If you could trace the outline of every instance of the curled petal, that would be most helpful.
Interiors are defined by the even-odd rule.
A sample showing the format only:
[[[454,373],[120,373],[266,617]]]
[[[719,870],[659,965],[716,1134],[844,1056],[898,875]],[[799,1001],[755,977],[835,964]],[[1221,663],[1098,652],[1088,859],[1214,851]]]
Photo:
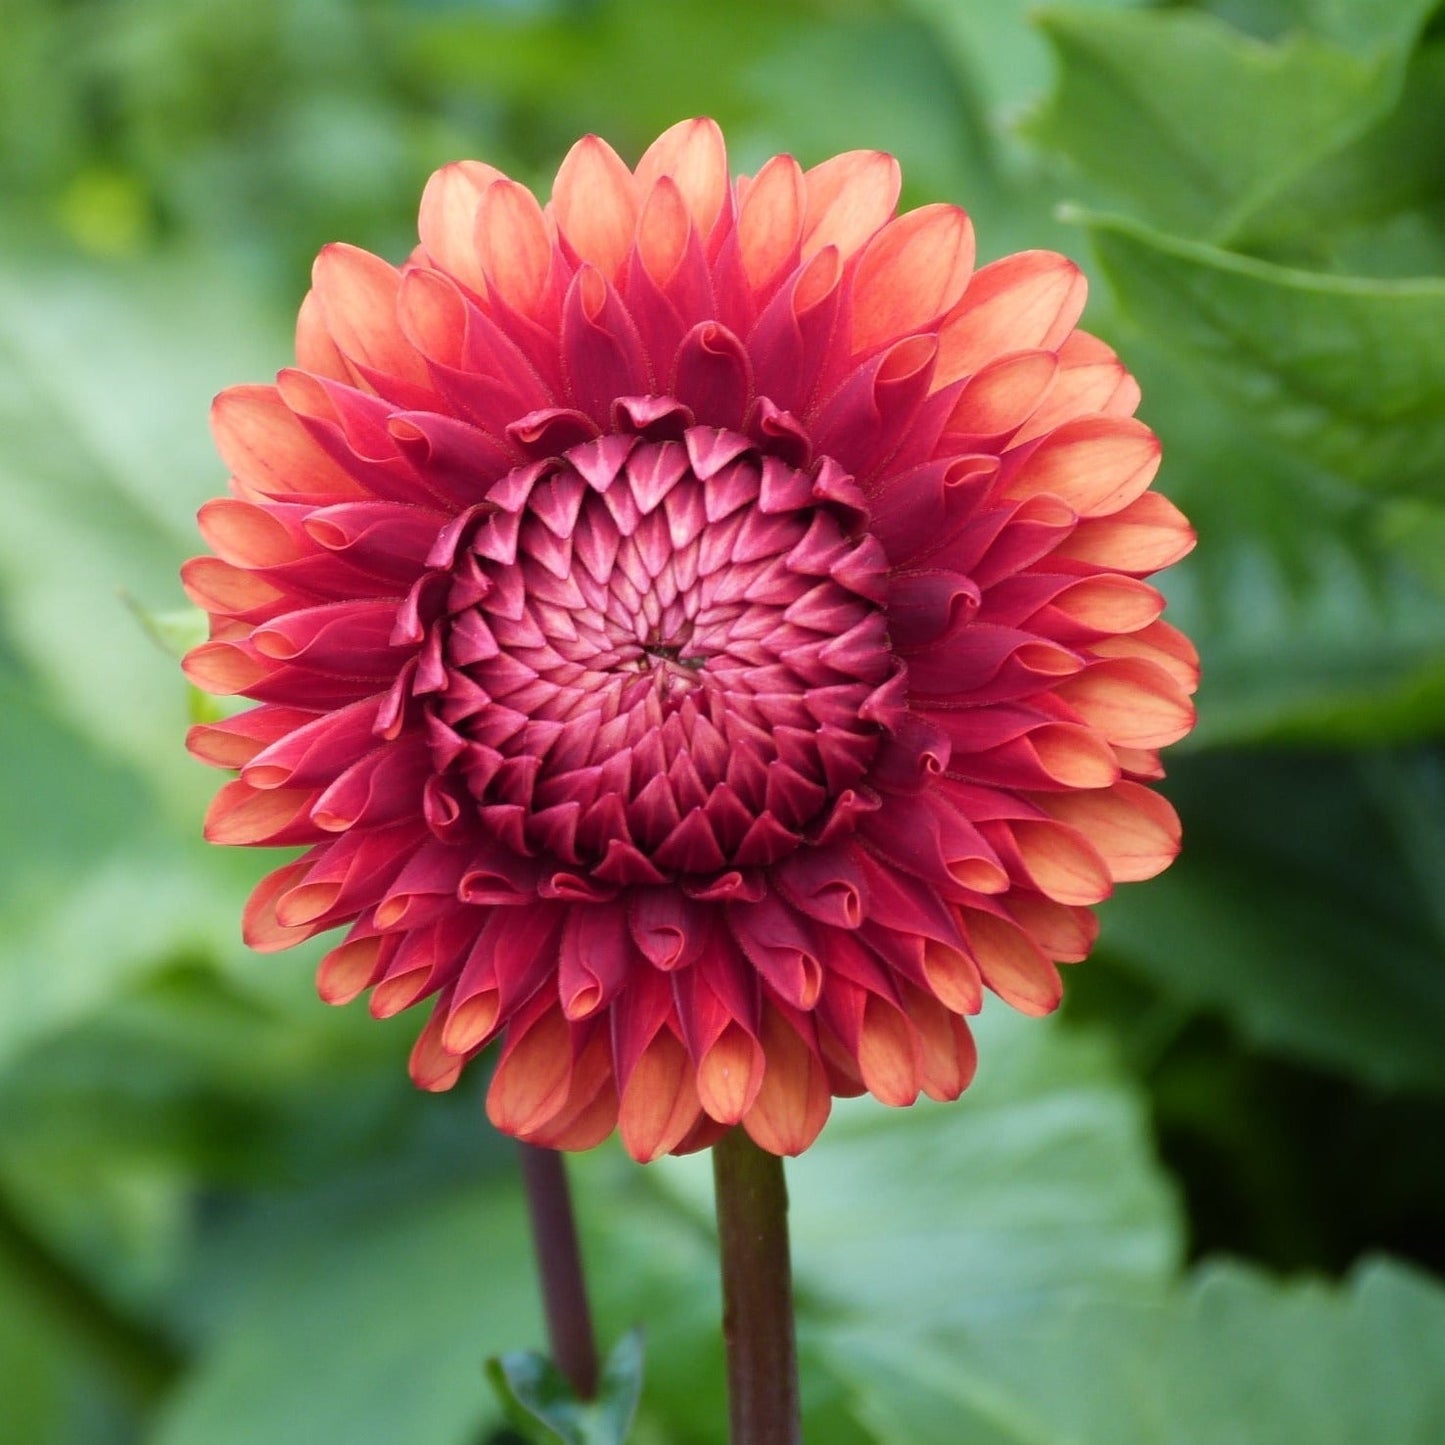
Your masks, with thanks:
[[[1121,780],[1107,789],[1044,797],[1039,802],[1051,815],[1078,832],[1098,851],[1115,881],[1141,881],[1155,876],[1172,862],[1180,847],[1180,824],[1171,804],[1157,793],[1133,781]]]
[[[311,437],[274,386],[236,386],[219,393],[211,407],[211,430],[219,454],[238,480],[262,496],[280,498],[296,495],[342,497],[365,494],[361,484],[335,463]]]
[[[475,242],[490,291],[524,316],[536,316],[542,311],[553,283],[554,258],[548,221],[532,193],[516,182],[503,178],[493,181],[481,195],[476,213]]]
[[[1055,967],[1029,935],[1011,921],[993,914],[969,909],[965,921],[970,950],[988,987],[1010,1005],[1027,1014],[1044,1015],[1056,1009],[1062,997],[1062,985]]]
[[[737,228],[742,263],[748,282],[759,293],[798,262],[803,234],[807,187],[802,171],[791,156],[777,156],[766,163],[749,186],[739,205]]]
[[[697,1123],[701,1108],[693,1070],[683,1043],[668,1029],[660,1030],[643,1051],[621,1094],[618,1123],[623,1145],[637,1162],[647,1163],[676,1148]]]
[[[1064,424],[1040,442],[1015,465],[1005,467],[1001,481],[1006,495],[1023,498],[1045,492],[1065,502],[1081,517],[1098,517],[1116,514],[1146,490],[1158,469],[1161,454],[1158,440],[1144,424],[1127,417],[1091,417]]]
[[[761,1040],[766,1058],[764,1077],[752,1107],[743,1115],[742,1125],[757,1145],[777,1155],[801,1154],[820,1133],[832,1106],[824,1067],[816,1043],[816,1032],[806,1018],[773,1006],[764,1010]]]
[[[397,294],[401,279],[399,271],[367,252],[338,242],[323,248],[313,268],[313,291],[327,332],[342,355],[358,367],[369,382],[393,389],[398,400],[415,395],[422,405],[432,396],[425,362],[408,343],[397,320]]]
[[[638,207],[638,188],[632,174],[606,141],[592,134],[575,143],[560,167],[553,187],[552,204],[559,231],[579,259],[596,267],[608,280],[615,279],[632,245]]]
[[[830,159],[804,173],[807,203],[803,227],[802,253],[805,260],[828,248],[834,248],[841,259],[848,259],[893,216],[901,187],[901,175],[897,161],[885,152],[855,150]]]
[[[525,1138],[544,1128],[566,1103],[570,1087],[573,1061],[573,1034],[560,1009],[553,1005],[532,1018],[525,1016],[511,1025],[485,1101],[489,1120],[501,1131]]]
[[[623,908],[615,903],[570,909],[562,935],[558,977],[564,1016],[574,1021],[590,1017],[603,1009],[620,990],[636,966],[627,933]]]
[[[1179,510],[1161,494],[1147,491],[1111,515],[1085,519],[1057,549],[1057,557],[1097,565],[1106,565],[1125,573],[1146,574],[1173,564],[1191,552],[1196,540],[1195,533]]]
[[[946,435],[968,439],[958,444],[973,449],[985,441],[1001,442],[1013,439],[1036,412],[1053,385],[1059,369],[1057,356],[1048,350],[1021,350],[1001,357],[980,368],[960,390],[944,427]]]
[[[762,1085],[766,1069],[766,1056],[762,1045],[751,1033],[735,1023],[729,1022],[697,1061],[697,1087],[700,1104],[708,1115],[719,1123],[729,1125],[737,1124],[752,1109]]]
[[[645,193],[665,180],[672,184],[700,235],[708,236],[722,210],[728,191],[726,147],[720,128],[710,119],[700,118],[680,122],[663,133],[646,151],[639,162],[636,172],[637,185]]]
[[[973,227],[966,214],[954,205],[930,205],[908,213],[884,225],[862,250],[853,280],[851,303],[852,351],[862,355],[894,339],[923,330],[953,308],[964,293],[976,254]]]
[[[1140,658],[1114,658],[1097,661],[1078,674],[1059,683],[1055,694],[1087,725],[1097,730],[1109,743],[1136,748],[1153,748],[1167,745],[1186,735],[1194,724],[1195,712],[1186,690],[1156,663]]]
[[[482,196],[494,182],[503,178],[501,172],[481,162],[461,161],[442,167],[428,181],[422,196],[418,229],[423,249],[437,266],[479,295],[485,295],[487,287],[483,259],[475,244],[476,219]]]
[[[974,373],[1002,353],[1022,349],[1055,349],[1068,336],[1083,309],[1088,283],[1073,261],[1052,252],[1030,251],[1009,256],[985,266],[973,275],[962,298],[940,329],[939,384]]]

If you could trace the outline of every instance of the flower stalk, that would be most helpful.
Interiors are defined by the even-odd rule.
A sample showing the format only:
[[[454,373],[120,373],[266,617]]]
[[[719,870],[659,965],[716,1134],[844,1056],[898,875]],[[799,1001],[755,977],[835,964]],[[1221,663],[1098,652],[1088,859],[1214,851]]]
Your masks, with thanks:
[[[726,1133],[712,1150],[724,1305],[723,1325],[728,1365],[730,1437],[733,1445],[797,1445],[802,1439],[787,1216],[787,1195],[782,1158],[759,1148],[741,1127]]]
[[[520,1145],[520,1161],[539,1273],[550,1351],[554,1363],[580,1400],[592,1400],[597,1392],[599,1375],[598,1354],[570,1193],[562,1156],[553,1150],[524,1143]]]

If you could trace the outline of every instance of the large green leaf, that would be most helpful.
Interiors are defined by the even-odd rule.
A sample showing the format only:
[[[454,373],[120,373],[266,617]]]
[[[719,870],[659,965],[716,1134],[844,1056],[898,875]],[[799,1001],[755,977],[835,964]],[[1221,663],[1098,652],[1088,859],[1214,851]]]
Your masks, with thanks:
[[[0,270],[0,425],[7,441],[0,462],[0,609],[0,623],[50,699],[78,732],[162,784],[156,801],[174,817],[193,817],[207,787],[202,770],[188,763],[179,743],[186,723],[185,692],[173,661],[145,632],[123,598],[164,609],[181,601],[175,568],[187,554],[201,550],[192,519],[198,504],[221,489],[225,471],[210,447],[206,426],[210,396],[228,381],[266,376],[285,360],[284,335],[254,294],[179,262],[171,265],[101,274],[37,264]]]
[[[959,4],[954,0],[905,0],[906,6],[933,24],[958,74],[995,128],[1013,122],[1024,106],[1040,98],[1047,88],[1051,73],[1049,50],[1037,28],[1028,22],[1035,8],[1028,0],[994,0],[986,5]],[[1142,6],[1147,0],[1082,0],[1077,12]]]
[[[314,1445],[468,1445],[499,1412],[482,1377],[485,1356],[540,1340],[541,1332],[521,1201],[511,1189],[450,1184],[413,1178],[416,1192],[369,1203],[340,1195],[315,1201],[288,1228],[274,1223],[241,1255],[248,1278],[227,1296],[227,1313],[194,1370],[164,1412],[156,1445],[247,1445],[259,1440]]]
[[[230,957],[240,953],[238,911],[253,864],[178,833],[163,820],[154,787],[47,706],[35,677],[0,654],[0,790],[13,823],[0,832],[0,863],[6,882],[0,898],[0,1072],[18,1055],[53,1032],[106,1008],[117,992],[170,959]]]
[[[1149,1291],[1167,1277],[1177,1257],[1179,1241],[1170,1192],[1150,1161],[1143,1111],[1104,1047],[1045,1022],[1023,1019],[995,1003],[979,1022],[980,1076],[960,1102],[944,1106],[921,1103],[903,1112],[865,1100],[839,1103],[819,1142],[789,1166],[790,1213],[798,1285],[821,1318],[866,1317],[879,1331],[922,1319],[935,1326],[1029,1306],[1046,1296],[1078,1287]],[[684,1159],[662,1163],[654,1172],[706,1221],[712,1212],[707,1160]]]
[[[996,1007],[977,1023],[981,1060],[979,1078],[959,1103],[894,1110],[865,1101],[841,1101],[816,1144],[787,1166],[805,1412],[810,1437],[850,1443],[858,1430],[839,1413],[846,1391],[828,1362],[834,1333],[862,1321],[882,1335],[905,1327],[933,1333],[954,1323],[1044,1311],[1077,1290],[1151,1296],[1163,1288],[1180,1255],[1179,1225],[1171,1190],[1152,1161],[1141,1101],[1100,1041]],[[711,1169],[706,1155],[664,1160],[639,1171],[609,1146],[573,1161],[588,1256],[608,1265],[596,1274],[598,1317],[603,1336],[641,1321],[651,1342],[640,1421],[665,1441],[724,1442],[727,1438]]]
[[[857,1409],[882,1445],[951,1445],[962,1438],[990,1445],[1283,1445],[1431,1444],[1445,1434],[1445,1288],[1388,1260],[1362,1265],[1343,1287],[1314,1282],[1279,1284],[1236,1264],[1209,1264],[1163,1302],[1084,1301],[1046,1317],[958,1333],[947,1348],[862,1332],[836,1342],[840,1361],[857,1392]]]
[[[1184,1005],[1222,1015],[1255,1042],[1390,1088],[1445,1090],[1445,925],[1438,905],[1445,889],[1445,782],[1438,756],[1423,752],[1357,760],[1341,755],[1301,758],[1275,753],[1192,759],[1175,767],[1171,788],[1185,822],[1186,852],[1172,870],[1146,887],[1125,890],[1106,907],[1103,946],[1112,956]]]
[[[1445,131],[1439,120],[1445,105],[1445,44],[1438,40],[1421,47],[1411,58],[1396,107],[1361,136],[1285,190],[1250,223],[1246,249],[1297,253],[1326,268],[1372,276],[1415,276],[1445,271]],[[1378,6],[1374,13],[1387,15],[1392,7]]]
[[[1261,38],[1276,39],[1292,31],[1303,30],[1350,49],[1402,51],[1407,46],[1436,6],[1436,0],[1425,0],[1421,3],[1382,3],[1378,0],[1201,0],[1198,6]]]
[[[1357,36],[1348,47],[1299,32],[1274,45],[1248,37],[1207,15],[1189,11],[1141,13],[1064,9],[1046,11],[1040,21],[1059,62],[1060,80],[1047,106],[1028,128],[1032,139],[1069,157],[1090,181],[1127,200],[1151,223],[1218,241],[1231,237],[1279,192],[1359,134],[1395,102],[1410,38],[1433,6],[1433,0],[1411,0],[1388,8],[1404,21],[1376,34],[1367,46]]]
[[[1124,346],[1144,389],[1143,413],[1165,443],[1161,486],[1187,513],[1200,534],[1197,551],[1160,579],[1170,601],[1169,619],[1195,641],[1204,663],[1198,727],[1180,750],[1243,743],[1282,742],[1333,746],[1393,744],[1437,736],[1445,720],[1445,591],[1427,523],[1442,509],[1412,498],[1386,501],[1340,483],[1262,433],[1256,416],[1204,386],[1186,366],[1140,337]]]
[[[1445,497],[1445,370],[1440,365],[1440,337],[1445,334],[1445,279],[1390,281],[1338,277],[1280,267],[1159,233],[1123,218],[1081,215],[1108,279],[1127,317],[1161,344],[1175,349],[1209,383],[1251,415],[1265,436],[1296,455],[1377,493]]]

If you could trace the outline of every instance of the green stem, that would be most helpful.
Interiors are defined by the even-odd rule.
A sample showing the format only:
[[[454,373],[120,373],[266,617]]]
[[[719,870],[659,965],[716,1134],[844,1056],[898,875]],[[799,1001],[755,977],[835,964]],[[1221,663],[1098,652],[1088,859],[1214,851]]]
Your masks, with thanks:
[[[712,1148],[724,1307],[723,1329],[728,1359],[730,1437],[733,1445],[800,1445],[801,1427],[787,1216],[787,1196],[782,1159],[763,1150],[740,1127],[733,1129]]]
[[[556,1151],[523,1143],[519,1148],[553,1362],[579,1399],[590,1400],[597,1394],[599,1371],[597,1350],[570,1194],[562,1156]]]

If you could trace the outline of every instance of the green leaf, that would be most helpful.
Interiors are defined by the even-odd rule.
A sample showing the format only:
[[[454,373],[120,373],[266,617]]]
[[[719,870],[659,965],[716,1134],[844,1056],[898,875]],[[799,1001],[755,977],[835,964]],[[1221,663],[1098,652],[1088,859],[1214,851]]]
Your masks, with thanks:
[[[1161,1302],[1085,1300],[1045,1317],[1008,1321],[955,1335],[947,1347],[862,1330],[837,1341],[840,1364],[855,1388],[858,1410],[882,1445],[950,1445],[961,1438],[1002,1445],[1158,1445],[1228,1445],[1247,1440],[1252,1445],[1353,1445],[1362,1441],[1428,1445],[1445,1433],[1445,1290],[1424,1276],[1386,1260],[1361,1265],[1344,1285],[1275,1282],[1239,1264],[1208,1264]]]
[[[1402,558],[1441,596],[1445,596],[1445,507],[1414,499],[1402,499],[1383,508],[1377,519],[1377,530],[1380,542]]]
[[[1414,754],[1311,758],[1265,753],[1181,760],[1172,771],[1170,790],[1185,821],[1185,853],[1172,869],[1146,887],[1124,890],[1105,907],[1102,947],[1114,958],[1185,1006],[1221,1015],[1257,1044],[1348,1073],[1382,1088],[1445,1091],[1445,925],[1438,900],[1445,895],[1445,770],[1429,751]]]
[[[158,1445],[250,1445],[257,1440],[306,1441],[308,1445],[467,1445],[496,1413],[487,1398],[480,1368],[484,1357],[541,1333],[523,1210],[515,1188],[465,1186],[402,1175],[410,1190],[375,1202],[344,1195],[321,1196],[286,1229],[284,1216],[258,1232],[239,1284],[195,1368],[164,1411],[154,1438]]]
[[[186,721],[186,688],[173,660],[160,651],[128,611],[123,596],[162,610],[182,601],[175,570],[187,554],[201,550],[192,519],[198,504],[221,489],[224,473],[206,434],[210,397],[226,382],[271,373],[285,354],[284,336],[250,290],[175,260],[166,266],[85,272],[44,265],[0,268],[0,424],[7,441],[0,463],[0,587],[5,631],[58,710],[81,734],[160,784],[157,802],[174,817],[194,817],[208,785],[180,747]]]
[[[1199,532],[1199,547],[1158,580],[1169,599],[1168,619],[1196,642],[1204,662],[1197,728],[1175,753],[1242,743],[1350,745],[1397,744],[1434,737],[1445,723],[1445,579],[1425,522],[1445,510],[1412,498],[1383,499],[1340,482],[1261,433],[1256,416],[1201,384],[1194,373],[1150,337],[1131,337],[1122,345],[1144,391],[1143,415],[1164,443],[1160,486],[1184,511]]]
[[[1264,436],[1285,449],[1363,488],[1387,495],[1445,496],[1445,369],[1440,366],[1440,337],[1445,334],[1445,279],[1386,281],[1337,277],[1276,266],[1156,232],[1126,219],[1079,213],[1122,308],[1131,321],[1198,371],[1202,378],[1253,418]]]
[[[77,1437],[71,1432],[76,1422],[67,1418],[67,1384],[76,1383],[76,1361],[67,1357],[70,1341],[65,1340],[6,1259],[5,1240],[0,1233],[0,1380],[5,1390],[4,1421],[13,1439],[43,1445]]]
[[[122,594],[122,599],[132,612],[143,629],[162,650],[178,660],[191,649],[207,639],[209,626],[207,614],[195,607],[161,610],[147,608],[126,594]]]
[[[237,910],[256,862],[201,843],[197,815],[189,839],[168,826],[154,788],[135,769],[115,760],[50,707],[37,680],[0,651],[0,793],[17,824],[0,833],[0,865],[6,884],[0,896],[0,1070],[46,1037],[103,1009],[131,982],[178,957],[220,960],[240,953]]]
[[[1381,4],[1378,0],[1205,0],[1202,6],[1239,27],[1272,39],[1292,30],[1305,30],[1351,50],[1405,50],[1435,7],[1435,1]]]
[[[643,1366],[643,1339],[641,1330],[633,1330],[624,1336],[605,1364],[596,1401],[580,1401],[550,1360],[536,1352],[512,1352],[488,1360],[488,1376],[515,1424],[544,1441],[560,1441],[564,1445],[625,1445],[641,1394]]]
[[[835,1101],[833,1116],[814,1146],[787,1165],[805,1424],[810,1438],[853,1440],[837,1423],[844,1383],[834,1374],[827,1349],[834,1332],[860,1320],[882,1335],[901,1329],[939,1332],[952,1323],[1046,1310],[1076,1290],[1151,1296],[1166,1286],[1181,1252],[1175,1196],[1152,1158],[1143,1102],[1099,1039],[992,1007],[975,1024],[981,1046],[979,1078],[959,1103],[890,1110],[866,1100]],[[727,1436],[711,1170],[707,1156],[666,1158],[640,1171],[609,1146],[571,1160],[587,1256],[608,1265],[595,1273],[596,1309],[605,1330],[642,1318],[654,1342],[638,1427],[655,1429],[657,1439],[724,1445]]]
[[[1392,110],[1357,139],[1289,187],[1249,223],[1245,248],[1269,253],[1287,248],[1326,269],[1376,276],[1417,276],[1445,271],[1445,195],[1440,182],[1445,170],[1445,130],[1438,121],[1445,106],[1445,44],[1438,41],[1422,46],[1410,59],[1399,101]],[[1389,14],[1392,7],[1373,7],[1375,14]]]
[[[1150,223],[1219,241],[1229,238],[1278,193],[1362,132],[1395,102],[1409,39],[1433,6],[1433,0],[1414,0],[1391,9],[1405,12],[1412,28],[1393,28],[1373,46],[1346,47],[1299,33],[1271,45],[1241,34],[1208,15],[1187,11],[1141,13],[1062,9],[1045,11],[1039,21],[1059,61],[1060,80],[1047,106],[1027,128],[1031,139],[1068,157],[1090,181],[1129,201]]]
[[[959,1102],[898,1111],[867,1100],[839,1101],[819,1141],[787,1167],[795,1270],[805,1309],[816,1319],[865,1318],[881,1332],[922,1319],[936,1326],[1023,1307],[1055,1293],[1085,1287],[1148,1292],[1170,1276],[1180,1244],[1172,1195],[1152,1163],[1142,1108],[1100,1042],[994,1006],[976,1023],[980,1056],[979,1078]],[[711,1221],[711,1178],[706,1159],[661,1160],[652,1172],[692,1206],[699,1221]]]
[[[1051,73],[1049,51],[1037,28],[1026,22],[1035,9],[1030,0],[993,0],[987,5],[958,4],[955,0],[906,0],[907,7],[929,21],[936,29],[943,46],[969,93],[981,97],[983,109],[996,127],[1007,124],[1047,90]],[[1138,7],[1147,0],[1085,0],[1076,8],[1080,14],[1094,10]]]

